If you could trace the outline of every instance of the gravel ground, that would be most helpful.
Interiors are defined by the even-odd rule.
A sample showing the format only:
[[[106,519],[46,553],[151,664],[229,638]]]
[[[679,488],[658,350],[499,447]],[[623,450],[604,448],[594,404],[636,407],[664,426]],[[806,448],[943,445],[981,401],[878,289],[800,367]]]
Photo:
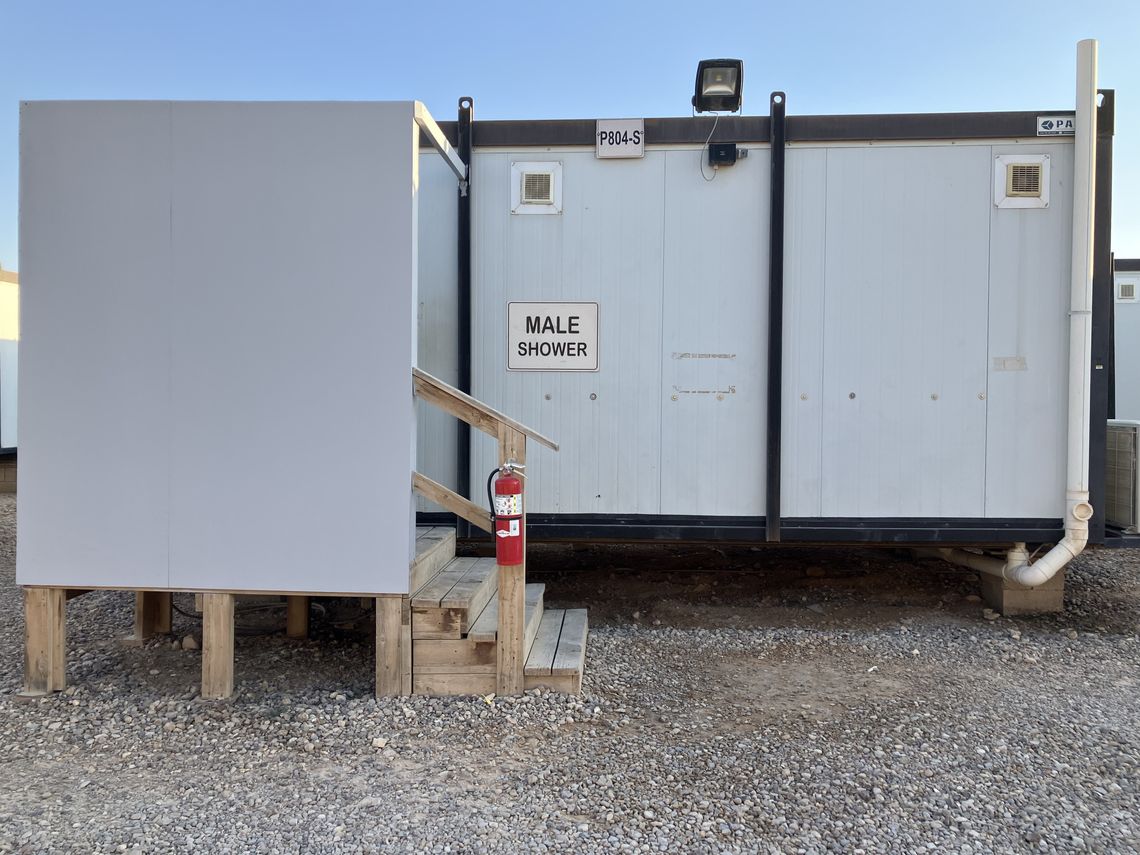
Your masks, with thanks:
[[[17,699],[22,667],[22,617],[13,564],[15,499],[0,501],[0,750],[0,852],[867,852],[1134,852],[1140,850],[1140,719],[1135,697],[1140,556],[1106,550],[1085,555],[1070,573],[1068,610],[1062,616],[983,620],[976,577],[938,562],[911,563],[895,553],[694,548],[537,548],[531,576],[548,583],[548,604],[589,606],[592,626],[584,691],[580,699],[538,692],[519,699],[372,699],[370,638],[355,602],[322,602],[310,642],[289,642],[271,633],[281,614],[268,610],[246,613],[237,649],[238,694],[228,703],[203,702],[196,696],[200,654],[160,639],[140,648],[123,644],[132,622],[130,595],[96,592],[70,603],[68,691],[37,702]],[[176,614],[177,636],[194,635],[194,619]]]

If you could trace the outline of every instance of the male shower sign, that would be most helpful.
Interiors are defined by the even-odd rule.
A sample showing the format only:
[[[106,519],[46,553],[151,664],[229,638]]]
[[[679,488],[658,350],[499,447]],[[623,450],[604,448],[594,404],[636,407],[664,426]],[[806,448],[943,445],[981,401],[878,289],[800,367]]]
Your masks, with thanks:
[[[598,304],[594,302],[508,302],[508,371],[598,371]]]

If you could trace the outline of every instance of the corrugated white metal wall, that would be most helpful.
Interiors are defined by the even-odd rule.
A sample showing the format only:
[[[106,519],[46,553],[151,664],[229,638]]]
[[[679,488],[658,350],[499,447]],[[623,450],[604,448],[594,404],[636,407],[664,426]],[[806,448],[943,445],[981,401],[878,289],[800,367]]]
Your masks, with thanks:
[[[418,315],[420,331],[418,342],[418,366],[453,386],[458,383],[457,316],[458,281],[457,276],[457,181],[445,161],[432,149],[420,155],[419,232],[420,247]],[[437,408],[417,400],[417,425],[418,471],[452,489],[456,488],[456,419]],[[439,509],[417,495],[417,511],[430,511]]]
[[[1120,286],[1122,282],[1134,283],[1134,293],[1140,296],[1140,272],[1128,271],[1117,271],[1114,275],[1114,286],[1117,297],[1115,303],[1115,326],[1116,416],[1121,419],[1140,420],[1140,300],[1119,300]]]
[[[1062,484],[1072,145],[1069,141],[1022,143],[792,145],[787,157],[783,514],[788,517],[1057,517]],[[590,149],[482,151],[476,153],[473,383],[475,395],[560,441],[562,452],[535,452],[530,510],[541,513],[752,515],[764,514],[768,152],[761,146],[710,182],[701,177],[697,148],[650,149],[643,160],[598,161]],[[595,373],[511,373],[506,370],[506,303],[512,300],[597,301],[600,314],[600,370]],[[993,156],[1006,152],[1051,153],[1051,205],[1045,209],[1001,210],[993,205]],[[563,164],[563,212],[553,216],[514,216],[509,212],[512,161],[554,160]],[[473,483],[480,485],[495,461],[493,442],[479,439],[473,457]],[[424,246],[425,257],[453,252],[453,231],[447,245]],[[441,282],[422,280],[424,291],[451,286]],[[438,335],[429,323],[420,340]]]
[[[17,274],[0,270],[0,449],[15,448],[17,444],[17,404],[19,329],[19,288]]]

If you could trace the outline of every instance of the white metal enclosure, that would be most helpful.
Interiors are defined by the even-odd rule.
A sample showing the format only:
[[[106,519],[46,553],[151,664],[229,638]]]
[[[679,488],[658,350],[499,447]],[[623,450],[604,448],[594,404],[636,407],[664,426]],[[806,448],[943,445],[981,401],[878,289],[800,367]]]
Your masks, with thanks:
[[[1116,259],[1114,278],[1115,380],[1115,414],[1118,418],[1128,420],[1140,420],[1140,259]]]
[[[790,143],[787,150],[783,387],[782,513],[803,519],[1059,519],[1064,513],[1069,281],[1073,155],[1072,138],[994,137]],[[533,145],[476,147],[473,164],[473,395],[560,439],[559,455],[538,452],[529,509],[537,514],[755,517],[764,516],[767,317],[768,146],[748,142],[749,156],[706,181],[698,169],[704,146],[648,144],[642,160],[599,160],[591,147],[541,144],[542,123],[532,123]],[[509,301],[595,301],[600,311],[600,369],[596,372],[508,372],[506,308]],[[420,365],[431,372],[453,369],[454,269],[422,283]],[[511,164],[524,161],[561,163],[562,209],[556,215],[523,217],[511,214]],[[1047,207],[1006,208],[995,202],[995,170],[1007,156],[1048,156]],[[423,261],[454,257],[448,209],[424,218],[421,251]],[[454,458],[451,433],[421,442],[421,466],[446,467]],[[476,489],[496,462],[491,444],[475,442],[470,475]]]
[[[0,270],[0,450],[15,450],[18,444],[17,415],[19,325],[18,316],[19,292],[18,276],[12,271]]]
[[[25,585],[356,593],[406,593],[414,523],[410,486],[417,442],[410,373],[416,353],[418,145],[413,103],[331,103],[30,102],[21,109],[21,255],[24,290],[20,412],[21,439],[18,582]]]

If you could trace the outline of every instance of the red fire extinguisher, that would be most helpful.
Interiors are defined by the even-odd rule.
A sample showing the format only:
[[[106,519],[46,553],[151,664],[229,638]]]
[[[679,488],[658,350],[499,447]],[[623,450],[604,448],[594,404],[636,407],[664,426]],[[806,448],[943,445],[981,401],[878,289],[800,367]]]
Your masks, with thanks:
[[[496,562],[502,566],[516,566],[524,563],[525,547],[523,516],[523,482],[515,472],[525,468],[508,460],[501,468],[493,471],[489,479],[488,490],[490,495],[490,480],[494,478],[494,490],[491,499],[496,545]]]

